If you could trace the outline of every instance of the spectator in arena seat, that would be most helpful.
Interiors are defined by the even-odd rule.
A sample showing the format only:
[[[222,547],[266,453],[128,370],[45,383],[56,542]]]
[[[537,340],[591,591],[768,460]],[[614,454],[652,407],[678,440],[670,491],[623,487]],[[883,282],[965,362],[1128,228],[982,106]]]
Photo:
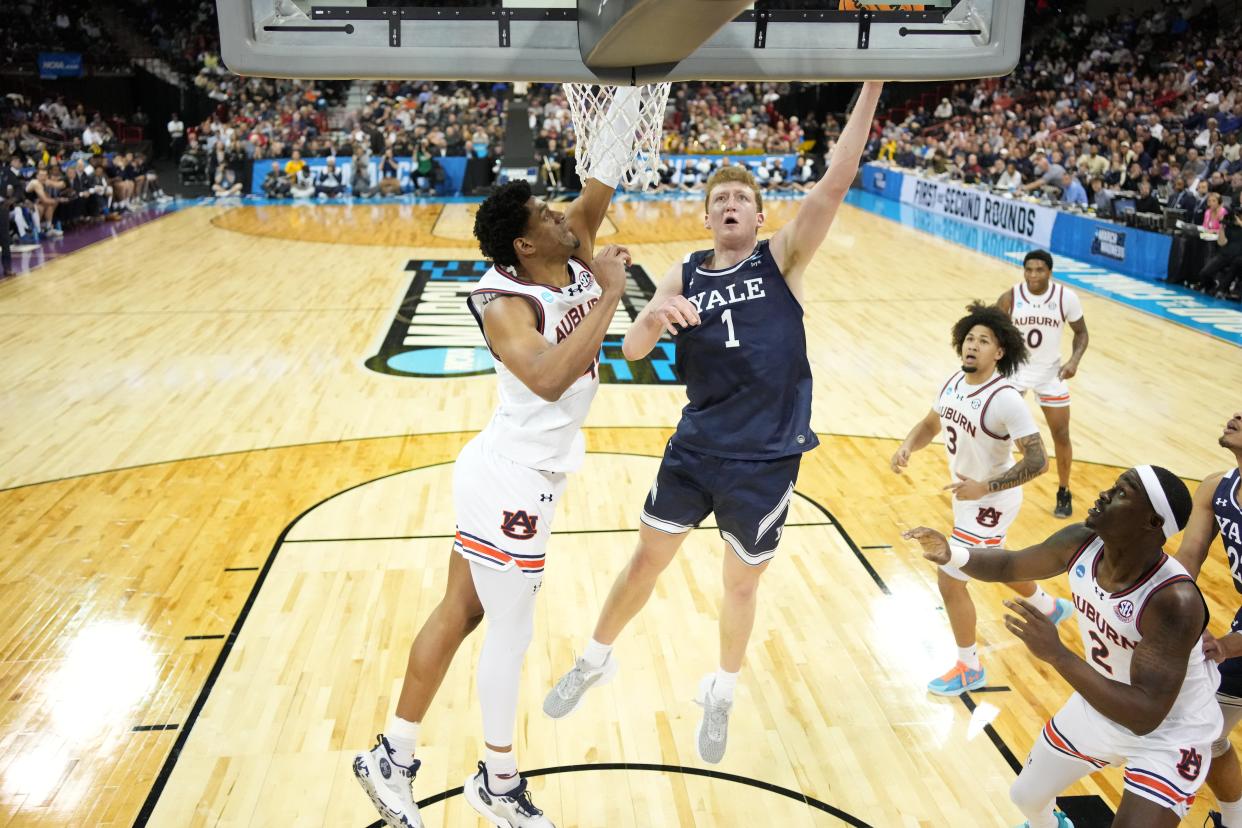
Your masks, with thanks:
[[[933,114],[935,118],[942,121],[952,117],[954,110],[949,98],[945,97],[935,109]]]
[[[0,175],[0,277],[10,277],[15,275],[12,265],[11,238],[10,239],[11,211],[17,206],[17,193],[7,173]]]
[[[344,189],[344,179],[340,171],[336,166],[335,158],[331,156],[327,158],[325,167],[315,176],[315,193],[320,198],[332,198],[340,196]]]
[[[309,167],[303,162],[296,170],[291,179],[290,195],[294,198],[309,198],[314,197],[316,191],[314,177]]]
[[[1226,209],[1222,206],[1220,193],[1209,192],[1207,196],[1207,203],[1200,225],[1204,232],[1219,232],[1227,215]]]
[[[291,181],[278,164],[272,164],[262,184],[262,188],[266,197],[274,199],[290,198]]]
[[[174,112],[171,115],[166,128],[168,133],[170,144],[170,157],[178,160],[185,145],[185,126],[178,113]]]
[[[1198,149],[1194,147],[1187,149],[1187,159],[1183,167],[1183,171],[1189,179],[1196,181],[1205,176],[1208,168],[1207,162],[1200,157]]]
[[[352,162],[352,172],[350,186],[351,195],[356,198],[370,198],[376,196],[380,190],[377,182],[373,181],[368,160],[360,153],[354,156]]]
[[[380,163],[380,172],[379,191],[382,196],[395,196],[401,194],[401,186],[399,178],[399,166],[394,156],[394,150],[390,147],[384,150]]]
[[[997,188],[1007,191],[1015,191],[1022,188],[1023,180],[1015,162],[1011,160],[1005,165],[1004,170],[994,183]]]
[[[1062,195],[1061,200],[1063,204],[1070,205],[1077,205],[1085,208],[1088,203],[1087,193],[1080,180],[1077,174],[1068,174],[1068,181]]]
[[[38,222],[42,229],[44,234],[50,238],[57,238],[63,236],[63,230],[56,226],[56,213],[60,203],[55,190],[50,183],[47,168],[39,168],[34,178],[26,184],[26,191],[28,199],[32,201],[38,216]]]
[[[1207,181],[1201,179],[1197,181],[1195,189],[1195,204],[1191,216],[1192,223],[1202,225],[1204,220],[1204,216],[1209,206],[1208,202],[1209,188]]]
[[[1035,165],[1036,179],[1022,186],[1023,191],[1033,191],[1038,190],[1048,197],[1058,197],[1062,189],[1067,185],[1065,168],[1060,164],[1049,161],[1046,156],[1041,156]]]
[[[1185,177],[1179,175],[1175,180],[1174,187],[1176,191],[1169,202],[1168,206],[1173,209],[1181,210],[1189,217],[1194,215],[1198,202],[1198,196]]]
[[[1238,281],[1242,274],[1242,210],[1235,210],[1232,215],[1222,226],[1216,241],[1219,248],[1218,255],[1209,262],[1199,273],[1195,283],[1190,285],[1210,294],[1238,300]]]
[[[1146,213],[1159,214],[1162,212],[1160,203],[1152,191],[1151,181],[1144,179],[1139,182],[1138,189],[1138,197],[1135,202],[1135,211],[1138,213]]]
[[[226,165],[218,168],[213,186],[213,194],[217,197],[236,197],[241,195],[243,186],[232,167]]]

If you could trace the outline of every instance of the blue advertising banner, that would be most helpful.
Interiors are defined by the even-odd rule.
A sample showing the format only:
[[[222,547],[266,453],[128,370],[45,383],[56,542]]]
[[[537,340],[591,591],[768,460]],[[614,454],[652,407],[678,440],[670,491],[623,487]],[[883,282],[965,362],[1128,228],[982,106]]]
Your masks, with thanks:
[[[72,52],[39,52],[37,57],[39,78],[44,79],[52,79],[62,77],[81,77],[83,73],[82,53]]]
[[[1172,238],[1167,235],[1111,223],[1083,215],[1062,212],[1058,216],[1053,232],[1052,249],[1055,253],[1069,255],[1079,260],[1144,279],[1155,280],[1167,280]]]
[[[438,195],[455,195],[460,193],[468,159],[463,156],[434,157],[435,162],[444,170],[445,180]],[[263,182],[273,165],[284,166],[289,160],[288,158],[258,160],[253,162],[252,173],[251,194],[263,196]],[[405,190],[411,189],[409,175],[414,166],[414,158],[407,156],[395,157],[398,167],[398,178]],[[338,156],[336,165],[347,188],[352,178],[352,156]],[[326,168],[327,157],[312,157],[304,159],[313,175]],[[378,182],[380,158],[373,155],[368,165],[372,182]]]

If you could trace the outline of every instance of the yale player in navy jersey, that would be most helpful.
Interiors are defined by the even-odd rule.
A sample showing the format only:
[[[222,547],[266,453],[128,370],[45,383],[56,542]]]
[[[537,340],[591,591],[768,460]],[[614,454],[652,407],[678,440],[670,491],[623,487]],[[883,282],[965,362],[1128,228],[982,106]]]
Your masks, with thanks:
[[[666,330],[676,337],[676,365],[689,399],[642,511],[638,548],[614,584],[584,655],[547,695],[543,710],[556,719],[576,709],[587,689],[612,678],[618,668],[610,650],[618,635],[647,601],[659,576],[690,531],[714,511],[725,545],[719,669],[701,680],[696,701],[705,708],[696,739],[699,755],[705,762],[718,763],[725,752],[728,719],[735,687],[753,625],[759,578],[776,552],[803,453],[819,444],[810,426],[812,382],[803,323],[803,272],[822,242],[854,178],[883,83],[865,83],[824,177],[809,192],[795,218],[770,240],[757,240],[763,221],[761,195],[753,177],[742,167],[724,167],[707,181],[705,226],[713,232],[713,249],[692,253],[666,273],[653,297],[627,332],[623,354],[632,361],[648,354]]]
[[[1139,466],[1123,472],[1112,487],[1101,493],[1083,523],[1070,526],[1021,551],[951,548],[944,535],[922,526],[903,535],[920,543],[928,561],[961,569],[973,578],[990,582],[1047,579],[1067,572],[1078,615],[1084,658],[1064,646],[1054,624],[1025,599],[1007,600],[1006,626],[1034,655],[1054,668],[1075,692],[1045,726],[1010,792],[1010,798],[1027,819],[1029,828],[1071,828],[1070,819],[1054,810],[1055,796],[1080,779],[1106,766],[1124,766],[1124,792],[1112,828],[1172,828],[1185,816],[1209,769],[1211,745],[1221,732],[1221,715],[1212,698],[1220,679],[1200,640],[1208,621],[1207,604],[1182,565],[1162,552],[1164,543],[1186,525],[1191,512],[1191,495],[1178,477],[1162,467]]]
[[[1193,578],[1197,578],[1213,540],[1219,532],[1225,549],[1235,588],[1242,594],[1242,483],[1242,412],[1237,412],[1225,425],[1218,444],[1234,453],[1236,468],[1206,477],[1194,494],[1193,509],[1177,557]],[[1220,812],[1212,812],[1218,826],[1242,828],[1242,770],[1229,738],[1230,732],[1242,718],[1242,607],[1235,616],[1229,633],[1217,639],[1206,633],[1204,639],[1205,652],[1220,664],[1222,679],[1217,697],[1224,719],[1223,733],[1212,747],[1212,763],[1206,781],[1218,801]]]

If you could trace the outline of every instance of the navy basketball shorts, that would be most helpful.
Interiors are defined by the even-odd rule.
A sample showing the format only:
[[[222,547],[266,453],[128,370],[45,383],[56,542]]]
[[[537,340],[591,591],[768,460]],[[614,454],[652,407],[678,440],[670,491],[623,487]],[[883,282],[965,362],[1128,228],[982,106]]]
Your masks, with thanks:
[[[742,561],[750,565],[762,564],[774,557],[788,512],[800,466],[801,454],[772,460],[746,460],[717,457],[682,447],[670,440],[656,478],[646,499],[640,519],[651,528],[670,534],[682,534],[697,526],[714,511],[720,534]]]

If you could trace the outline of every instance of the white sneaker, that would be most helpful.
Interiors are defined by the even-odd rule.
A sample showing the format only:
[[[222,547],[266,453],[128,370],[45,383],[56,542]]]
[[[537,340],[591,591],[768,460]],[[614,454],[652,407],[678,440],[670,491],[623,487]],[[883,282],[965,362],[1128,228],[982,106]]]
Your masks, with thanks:
[[[359,783],[370,798],[385,823],[392,828],[425,828],[412,794],[412,783],[421,764],[417,759],[408,767],[400,765],[393,760],[388,742],[381,733],[377,738],[377,745],[368,751],[357,754],[353,763],[353,772]]]
[[[619,664],[611,652],[600,668],[590,668],[583,659],[577,659],[575,667],[562,676],[546,696],[543,705],[543,712],[551,718],[558,719],[567,716],[579,706],[586,692],[593,687],[607,684],[613,680],[619,671]]]
[[[701,680],[695,702],[704,708],[703,715],[698,727],[696,740],[698,754],[704,762],[715,764],[721,761],[725,751],[727,739],[728,719],[733,701],[714,698],[712,694],[715,675],[709,674]]]
[[[526,779],[522,779],[516,788],[502,795],[494,794],[488,786],[488,777],[485,763],[480,761],[475,775],[467,779],[464,785],[464,796],[473,809],[488,822],[498,828],[555,828],[554,824],[531,801]]]

